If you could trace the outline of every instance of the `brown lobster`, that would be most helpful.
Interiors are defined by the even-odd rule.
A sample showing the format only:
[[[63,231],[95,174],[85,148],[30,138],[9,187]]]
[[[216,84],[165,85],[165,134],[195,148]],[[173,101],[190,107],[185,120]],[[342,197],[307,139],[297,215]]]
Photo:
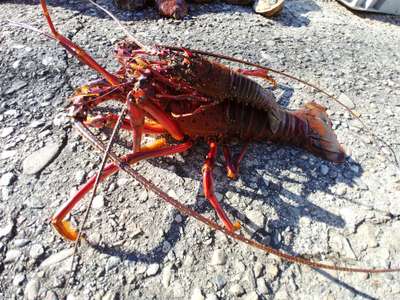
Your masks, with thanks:
[[[345,152],[338,142],[325,108],[313,102],[307,104],[302,109],[290,111],[278,105],[272,92],[263,88],[247,76],[254,76],[263,78],[275,85],[275,81],[268,75],[266,69],[249,70],[233,69],[205,58],[200,52],[180,48],[155,46],[149,49],[136,41],[122,41],[114,52],[121,66],[115,74],[109,73],[81,48],[56,31],[48,12],[45,0],[41,0],[42,8],[53,36],[64,48],[84,63],[101,74],[103,78],[79,88],[72,97],[71,115],[78,129],[95,146],[105,152],[105,146],[93,136],[87,127],[104,128],[114,128],[114,134],[120,127],[132,133],[132,152],[120,157],[110,151],[111,142],[104,158],[110,157],[113,162],[108,164],[77,191],[75,195],[56,212],[52,219],[52,224],[61,236],[72,241],[78,240],[78,233],[65,218],[72,209],[92,188],[96,189],[97,183],[120,170],[127,172],[149,189],[184,213],[234,238],[290,261],[308,265],[318,268],[360,272],[394,272],[400,269],[362,269],[332,266],[289,255],[245,237],[235,232],[241,227],[237,221],[232,223],[218,202],[214,193],[212,174],[216,157],[218,143],[222,143],[228,177],[233,179],[237,178],[240,164],[249,142],[268,141],[293,145],[305,149],[322,158],[338,163],[344,161]],[[204,194],[214,208],[224,226],[220,226],[213,221],[184,206],[163,192],[128,166],[142,160],[184,152],[190,148],[195,140],[202,138],[209,144],[209,151],[202,169]],[[119,115],[111,113],[94,113],[94,108],[110,100],[118,101],[124,104],[124,111]],[[227,145],[232,139],[241,139],[245,145],[237,158],[233,160]],[[142,146],[142,138],[144,134],[164,136]],[[174,142],[169,144],[165,137]]]

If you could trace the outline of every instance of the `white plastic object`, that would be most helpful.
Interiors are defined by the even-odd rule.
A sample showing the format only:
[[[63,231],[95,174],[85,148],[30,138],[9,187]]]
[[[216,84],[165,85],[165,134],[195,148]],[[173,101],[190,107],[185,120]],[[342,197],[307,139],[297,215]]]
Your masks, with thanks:
[[[339,1],[350,8],[357,10],[365,11],[369,11],[379,13],[384,13],[396,15],[400,15],[400,0],[337,0]]]

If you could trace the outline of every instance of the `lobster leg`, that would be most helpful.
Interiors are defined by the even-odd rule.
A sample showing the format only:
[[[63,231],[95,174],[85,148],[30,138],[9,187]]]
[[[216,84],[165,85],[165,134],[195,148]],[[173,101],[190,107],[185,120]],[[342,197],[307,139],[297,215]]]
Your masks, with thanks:
[[[85,125],[94,128],[113,128],[115,125],[118,118],[118,115],[110,113],[105,115],[100,115],[92,117],[88,117],[84,122]],[[143,127],[143,134],[165,134],[166,132],[160,124],[153,122],[145,120]],[[132,131],[131,123],[129,119],[124,119],[121,128],[125,130]]]
[[[118,86],[113,86],[109,84],[106,80],[102,79],[91,82],[83,86],[75,91],[74,95],[69,98],[72,104],[69,114],[74,117],[87,121],[89,112],[89,110],[95,108],[100,104],[106,101],[111,100],[124,101],[124,98],[119,95],[120,92],[119,87],[122,87],[122,85]]]
[[[101,66],[88,54],[84,50],[67,38],[62,35],[56,30],[54,25],[50,17],[46,3],[46,0],[40,0],[43,12],[52,33],[55,39],[69,52],[76,57],[83,63],[87,65],[96,71],[104,77],[111,85],[115,86],[120,84],[120,83],[117,77],[107,71]]]
[[[261,78],[271,83],[274,88],[277,86],[277,82],[276,81],[272,76],[268,75],[268,70],[264,69],[257,69],[253,70],[243,69],[238,68],[236,71],[243,75],[251,76]]]
[[[181,141],[184,139],[184,135],[176,122],[171,119],[165,112],[150,101],[142,101],[140,104],[144,111],[145,111],[149,114],[175,139],[179,141]]]
[[[65,239],[73,241],[77,239],[77,232],[70,222],[64,219],[66,216],[81,199],[90,191],[94,184],[97,175],[94,175],[78,190],[74,196],[59,209],[51,219],[51,223],[58,233]],[[143,146],[140,152],[132,153],[123,156],[121,160],[131,165],[145,159],[153,158],[183,152],[190,148],[193,143],[189,141],[178,145],[169,146],[165,147],[166,143],[165,139],[159,139],[151,143]],[[101,182],[111,175],[119,171],[118,165],[115,163],[111,163],[104,167],[103,173],[100,178]]]
[[[209,141],[209,151],[207,155],[206,160],[202,168],[204,194],[213,207],[221,221],[222,221],[228,231],[232,232],[240,228],[240,223],[237,221],[234,223],[231,222],[222,208],[219,203],[215,195],[214,190],[212,173],[214,168],[216,155],[217,151],[217,145],[214,141]]]
[[[235,180],[238,178],[239,174],[239,170],[240,164],[246,152],[248,147],[248,143],[246,143],[242,148],[239,154],[234,162],[232,160],[231,153],[228,147],[229,146],[223,145],[223,152],[226,164],[227,176],[231,179]]]
[[[127,105],[130,118],[131,119],[129,119],[132,130],[133,151],[134,153],[140,150],[141,144],[141,140],[143,132],[144,122],[145,117],[144,116],[144,111],[140,108],[132,101],[133,99],[131,92],[130,92],[127,97],[128,98]]]

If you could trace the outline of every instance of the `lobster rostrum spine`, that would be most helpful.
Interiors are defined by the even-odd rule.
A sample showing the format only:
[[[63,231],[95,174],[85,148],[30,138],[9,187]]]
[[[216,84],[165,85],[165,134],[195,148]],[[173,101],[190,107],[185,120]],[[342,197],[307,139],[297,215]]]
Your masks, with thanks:
[[[41,0],[42,8],[54,38],[68,51],[87,65],[102,75],[104,79],[93,82],[77,90],[72,98],[71,114],[80,127],[85,125],[98,128],[113,127],[121,118],[111,113],[101,114],[92,112],[98,105],[109,100],[115,100],[125,103],[128,116],[122,119],[122,128],[132,132],[132,152],[119,158],[110,152],[113,161],[104,167],[104,171],[93,177],[67,202],[53,216],[52,223],[56,230],[66,239],[77,240],[78,234],[65,217],[80,200],[88,193],[98,180],[103,180],[120,170],[126,171],[166,201],[172,204],[185,213],[239,240],[291,261],[317,267],[337,270],[363,272],[394,272],[400,269],[360,269],[325,265],[294,257],[247,239],[233,232],[240,228],[239,222],[231,222],[217,200],[214,193],[212,172],[214,167],[218,142],[222,142],[228,177],[237,178],[239,166],[250,141],[267,141],[293,144],[331,161],[340,162],[344,160],[344,151],[338,142],[324,107],[313,102],[306,104],[303,109],[292,111],[286,110],[278,105],[272,92],[263,88],[246,76],[257,76],[275,84],[274,80],[263,70],[235,70],[185,50],[179,51],[169,48],[154,47],[150,51],[127,41],[120,44],[115,52],[122,67],[114,74],[109,73],[82,49],[57,32],[48,13],[45,0]],[[202,169],[204,193],[224,225],[224,229],[210,220],[173,201],[147,181],[130,170],[128,165],[147,159],[184,152],[192,146],[194,139],[203,138],[208,142],[210,149]],[[244,140],[245,146],[234,161],[226,144],[231,140],[238,138]],[[171,137],[180,143],[169,145],[164,137],[142,146],[141,139],[144,133],[157,136],[161,134]],[[90,140],[95,139],[89,134],[82,133]]]

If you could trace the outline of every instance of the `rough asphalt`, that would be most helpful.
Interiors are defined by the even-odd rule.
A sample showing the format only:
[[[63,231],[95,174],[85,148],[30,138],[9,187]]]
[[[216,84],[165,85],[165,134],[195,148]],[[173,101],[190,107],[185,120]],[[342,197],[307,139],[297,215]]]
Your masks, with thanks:
[[[186,218],[122,173],[103,183],[88,222],[87,235],[97,246],[83,245],[79,251],[81,257],[74,283],[67,283],[70,267],[71,245],[58,237],[49,225],[49,218],[77,187],[93,174],[101,160],[99,154],[72,129],[64,114],[68,98],[76,88],[98,77],[95,73],[72,58],[56,43],[34,32],[7,25],[8,20],[23,22],[44,30],[48,30],[36,1],[1,1],[0,9],[0,299],[209,299],[398,299],[400,295],[400,274],[373,275],[322,271],[287,263],[214,232],[193,220]],[[247,234],[286,252],[333,264],[363,267],[400,267],[400,174],[388,157],[387,148],[377,149],[372,140],[342,108],[301,84],[278,77],[280,85],[275,92],[281,104],[293,108],[314,99],[328,106],[338,137],[351,155],[341,166],[329,163],[298,149],[266,144],[253,145],[244,159],[239,181],[230,181],[225,177],[221,154],[215,171],[216,189],[225,209],[236,218],[242,219]],[[228,54],[289,72],[324,87],[352,106],[374,133],[386,141],[396,152],[400,154],[400,17],[369,14],[354,14],[334,1],[287,0],[282,15],[272,20],[253,13],[252,8],[216,3],[190,6],[190,16],[181,21],[162,19],[152,8],[139,12],[125,12],[115,9],[109,1],[99,2],[112,11],[130,31],[148,43],[160,42]],[[91,53],[103,65],[114,71],[117,66],[112,54],[113,45],[124,36],[112,20],[85,1],[50,1],[49,8],[57,28]],[[188,153],[141,163],[136,168],[167,192],[204,214],[217,218],[202,194],[200,170],[207,148],[200,142]],[[82,220],[85,204],[73,211],[71,218],[75,223]]]

